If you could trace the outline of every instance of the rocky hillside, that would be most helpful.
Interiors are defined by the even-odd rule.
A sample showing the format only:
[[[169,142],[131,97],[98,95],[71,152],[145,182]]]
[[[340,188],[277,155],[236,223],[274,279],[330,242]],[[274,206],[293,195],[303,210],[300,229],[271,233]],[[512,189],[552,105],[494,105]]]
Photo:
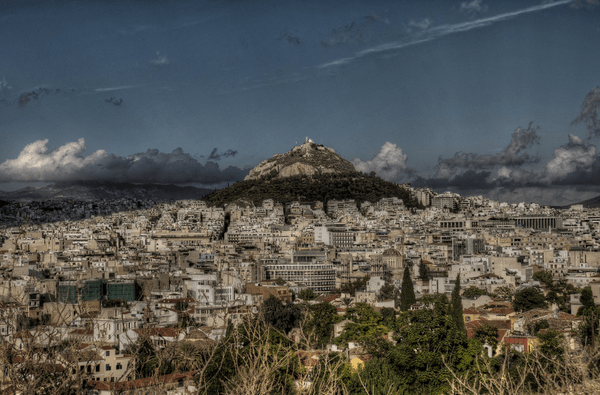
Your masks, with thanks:
[[[344,159],[332,149],[316,143],[308,138],[305,143],[299,146],[295,146],[292,150],[284,154],[277,154],[259,164],[246,176],[245,181],[252,180],[256,180],[264,177],[271,178],[282,178],[294,176],[311,176],[317,174],[339,174],[358,173],[352,163]]]

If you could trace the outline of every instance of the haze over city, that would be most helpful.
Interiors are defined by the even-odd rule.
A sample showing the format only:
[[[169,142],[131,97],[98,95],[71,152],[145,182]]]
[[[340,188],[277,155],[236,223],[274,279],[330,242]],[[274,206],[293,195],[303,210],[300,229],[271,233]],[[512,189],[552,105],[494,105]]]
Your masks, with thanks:
[[[373,1],[333,2],[298,1],[136,2],[5,2],[0,4],[0,134],[0,191],[51,182],[88,180],[168,183],[219,187],[244,178],[253,166],[277,153],[285,152],[308,138],[332,148],[364,173],[374,171],[385,180],[458,192],[465,195],[480,194],[500,201],[568,204],[600,195],[598,153],[600,86],[600,8],[596,1],[499,1],[475,0],[412,2]]]

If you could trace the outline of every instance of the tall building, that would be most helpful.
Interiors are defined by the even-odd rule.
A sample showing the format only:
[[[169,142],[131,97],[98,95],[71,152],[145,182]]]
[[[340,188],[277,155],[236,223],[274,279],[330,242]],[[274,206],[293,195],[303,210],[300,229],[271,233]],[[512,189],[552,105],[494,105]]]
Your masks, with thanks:
[[[294,252],[291,263],[265,264],[264,268],[266,279],[271,280],[281,279],[285,281],[290,281],[303,284],[317,293],[329,292],[335,288],[335,266],[326,260],[327,256],[325,251],[305,250]]]

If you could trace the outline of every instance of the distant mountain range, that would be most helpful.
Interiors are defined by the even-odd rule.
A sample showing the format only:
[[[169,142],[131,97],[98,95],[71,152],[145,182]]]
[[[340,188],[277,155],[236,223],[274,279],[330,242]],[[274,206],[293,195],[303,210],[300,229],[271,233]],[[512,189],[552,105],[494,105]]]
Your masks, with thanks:
[[[567,209],[571,207],[573,205],[581,204],[585,208],[596,208],[600,207],[600,196],[597,196],[580,202],[562,206],[557,206],[554,208],[563,209]]]
[[[0,200],[8,200],[41,201],[55,199],[68,199],[90,201],[105,199],[133,198],[155,200],[170,200],[199,199],[214,190],[189,186],[183,187],[170,184],[142,184],[99,182],[61,182],[39,187],[28,187],[8,192],[0,191]]]

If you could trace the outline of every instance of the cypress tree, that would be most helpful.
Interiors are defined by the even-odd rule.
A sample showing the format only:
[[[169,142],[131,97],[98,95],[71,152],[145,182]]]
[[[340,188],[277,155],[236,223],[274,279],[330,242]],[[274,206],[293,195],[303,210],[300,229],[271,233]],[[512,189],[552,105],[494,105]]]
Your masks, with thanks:
[[[410,308],[416,301],[412,280],[411,280],[409,271],[408,266],[405,266],[402,284],[402,288],[400,298],[400,307],[402,311],[408,311]]]
[[[457,276],[455,286],[452,293],[451,298],[451,315],[454,322],[458,330],[463,332],[465,331],[464,324],[462,304],[460,292],[461,291],[460,282],[460,272]]]

